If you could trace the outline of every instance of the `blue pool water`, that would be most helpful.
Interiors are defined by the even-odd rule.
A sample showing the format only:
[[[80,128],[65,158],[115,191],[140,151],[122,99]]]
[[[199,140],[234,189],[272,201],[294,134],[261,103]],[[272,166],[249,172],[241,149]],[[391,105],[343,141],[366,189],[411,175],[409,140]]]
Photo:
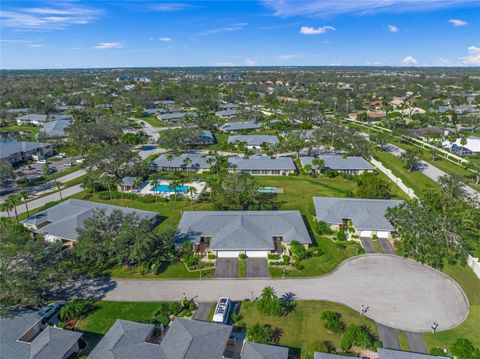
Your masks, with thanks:
[[[168,185],[158,185],[154,187],[153,186],[151,190],[152,192],[165,193],[174,193],[173,189],[170,189]],[[188,191],[189,187],[187,186],[178,186],[176,187],[177,193],[185,193]]]

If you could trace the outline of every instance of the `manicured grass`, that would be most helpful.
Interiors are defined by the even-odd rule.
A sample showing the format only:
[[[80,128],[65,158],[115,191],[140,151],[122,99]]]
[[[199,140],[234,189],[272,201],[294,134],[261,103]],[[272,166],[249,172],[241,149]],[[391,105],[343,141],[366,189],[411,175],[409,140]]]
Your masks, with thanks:
[[[469,315],[465,321],[457,327],[450,330],[424,334],[425,341],[428,348],[436,347],[449,348],[457,338],[466,338],[472,341],[477,348],[480,348],[480,280],[468,266],[463,267],[458,265],[454,266],[447,265],[444,272],[453,278],[463,289],[469,301],[470,307]],[[436,294],[441,296],[441,293]]]
[[[375,155],[380,161],[386,167],[392,171],[395,176],[399,177],[403,181],[405,185],[413,189],[416,195],[420,196],[425,189],[429,186],[433,188],[438,188],[438,184],[434,181],[418,171],[408,171],[405,167],[404,163],[399,158],[388,152],[376,151]]]
[[[139,119],[142,120],[150,124],[151,126],[156,127],[165,127],[165,124],[160,121],[157,117],[153,116],[149,116],[147,117],[143,117]]]
[[[245,277],[246,275],[246,261],[242,259],[239,259],[238,262],[238,277]]]
[[[398,338],[400,346],[400,349],[405,351],[409,351],[410,350],[410,346],[409,345],[408,340],[405,333],[403,332],[398,332]]]
[[[186,279],[205,278],[209,278],[213,277],[214,269],[212,268],[202,270],[201,277],[200,276],[200,271],[188,271],[183,262],[178,262],[167,266],[161,274],[143,273],[141,266],[131,269],[124,267],[117,267],[111,270],[110,273],[111,277],[116,278],[132,278],[145,279],[145,278],[152,279],[173,278]]]
[[[320,317],[322,312],[327,311],[334,311],[340,313],[343,319],[347,325],[353,324],[366,325],[371,329],[373,333],[378,333],[374,322],[367,318],[362,316],[357,312],[345,306],[334,303],[322,301],[298,301],[296,309],[294,312],[282,317],[268,317],[261,314],[257,310],[255,302],[244,302],[241,304],[240,313],[242,317],[242,321],[246,323],[247,327],[257,323],[271,325],[274,330],[278,328],[280,331],[280,337],[279,344],[290,347],[297,351],[300,351],[301,358],[305,358],[308,353],[308,348],[315,343],[323,341],[330,341],[334,344],[336,348],[340,348],[341,336],[329,332],[324,326],[324,322]],[[281,296],[284,293],[276,293]]]
[[[18,125],[14,124],[16,125],[11,125],[4,127],[0,127],[0,132],[29,132],[30,134],[30,140],[32,141],[36,141],[36,137],[34,136],[40,132],[41,128],[42,127],[32,126],[22,126]]]

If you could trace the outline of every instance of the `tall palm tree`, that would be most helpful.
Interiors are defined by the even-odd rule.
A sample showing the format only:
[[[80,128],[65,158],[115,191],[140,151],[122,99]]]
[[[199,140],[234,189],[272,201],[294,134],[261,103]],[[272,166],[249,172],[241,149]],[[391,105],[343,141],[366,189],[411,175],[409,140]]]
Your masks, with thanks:
[[[174,192],[174,203],[173,208],[175,208],[177,196],[178,191],[178,187],[182,186],[183,184],[181,180],[172,180],[169,184],[169,190]]]
[[[29,193],[26,191],[22,191],[21,193],[20,191],[20,196],[21,196],[25,203],[26,210],[28,218],[29,217],[30,217],[29,211],[28,204]]]
[[[174,157],[175,156],[171,153],[169,153],[166,158],[169,164],[169,169],[171,166],[171,162],[173,161]]]
[[[7,200],[1,204],[0,207],[2,212],[4,211],[8,212],[7,213],[8,218],[10,218],[10,212],[12,208],[12,207],[11,203],[7,202],[9,201]]]
[[[18,217],[17,206],[18,201],[20,196],[17,194],[12,194],[7,197],[7,202],[9,202],[13,207],[15,214],[16,222],[19,223]]]
[[[159,185],[159,181],[157,176],[155,176],[151,182],[151,184],[153,187],[154,194],[155,198],[155,202],[157,202],[157,192],[158,194],[157,186]]]
[[[208,157],[206,161],[209,166],[210,166],[210,171],[216,163],[216,161],[215,157]],[[213,171],[214,179],[216,175],[216,170]]]
[[[183,165],[184,165],[186,170],[190,169],[189,168],[189,165],[192,164],[193,160],[188,157],[186,157],[183,161]]]
[[[193,209],[193,198],[196,193],[197,193],[197,189],[195,187],[191,186],[188,189],[188,193],[190,194],[191,200],[191,205]]]
[[[325,161],[324,160],[317,158],[315,158],[312,160],[312,164],[316,166],[319,173],[321,173],[325,165]]]

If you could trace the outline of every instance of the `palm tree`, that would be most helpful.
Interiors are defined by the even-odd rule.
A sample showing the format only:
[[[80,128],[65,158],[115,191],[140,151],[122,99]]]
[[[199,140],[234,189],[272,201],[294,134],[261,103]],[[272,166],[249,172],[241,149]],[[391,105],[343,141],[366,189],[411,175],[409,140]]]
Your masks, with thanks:
[[[171,166],[171,162],[173,161],[174,157],[175,156],[171,153],[169,153],[166,158],[169,164],[169,169]]]
[[[174,192],[174,203],[173,208],[175,208],[176,202],[177,197],[178,187],[182,186],[184,184],[180,181],[182,180],[172,180],[169,184],[169,190]]]
[[[208,157],[206,161],[209,166],[210,166],[210,171],[216,163],[216,161],[215,157]],[[216,174],[216,169],[213,173],[214,175],[214,179]]]
[[[315,158],[312,160],[312,164],[316,166],[319,173],[321,173],[325,165],[325,161],[321,159],[317,158]]]
[[[111,187],[112,183],[112,180],[108,175],[104,174],[100,176],[100,181],[102,185],[102,186],[107,187],[109,191],[110,200],[112,200],[113,199]]]
[[[12,207],[11,203],[7,200],[1,204],[0,207],[2,212],[5,211],[7,212],[8,218],[10,218],[10,212],[12,208]]]
[[[271,316],[278,316],[281,314],[282,310],[280,299],[277,296],[273,287],[268,286],[263,289],[259,298],[257,302],[257,307],[259,311],[263,314]]]
[[[191,165],[193,161],[188,157],[186,157],[183,161],[183,165],[184,165],[186,170],[188,170],[190,163]]]
[[[157,186],[159,185],[159,181],[157,176],[155,176],[151,182],[151,184],[153,187],[154,194],[155,198],[155,202],[157,202]]]
[[[191,200],[191,205],[193,209],[193,198],[196,193],[197,193],[197,189],[195,187],[191,186],[188,189],[188,193],[190,194]]]
[[[30,217],[29,212],[28,203],[29,193],[27,191],[24,191],[20,192],[20,195],[25,202],[26,212],[27,212],[27,216]]]
[[[15,212],[15,214],[16,222],[19,223],[18,216],[17,208],[17,204],[20,198],[21,197],[17,194],[12,194],[7,197],[7,202],[10,203],[13,208]]]

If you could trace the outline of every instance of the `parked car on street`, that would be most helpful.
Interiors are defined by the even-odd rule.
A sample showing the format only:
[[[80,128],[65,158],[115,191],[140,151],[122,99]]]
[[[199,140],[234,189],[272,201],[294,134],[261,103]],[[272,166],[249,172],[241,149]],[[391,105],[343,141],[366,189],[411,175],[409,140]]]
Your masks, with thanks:
[[[227,324],[229,317],[229,315],[231,303],[230,299],[225,297],[220,297],[216,306],[214,314],[212,321],[216,323]]]
[[[66,167],[73,167],[74,165],[75,164],[71,162],[67,162],[63,165]]]
[[[36,161],[38,162],[36,163],[41,164],[46,164],[49,162],[45,159],[40,159]]]

